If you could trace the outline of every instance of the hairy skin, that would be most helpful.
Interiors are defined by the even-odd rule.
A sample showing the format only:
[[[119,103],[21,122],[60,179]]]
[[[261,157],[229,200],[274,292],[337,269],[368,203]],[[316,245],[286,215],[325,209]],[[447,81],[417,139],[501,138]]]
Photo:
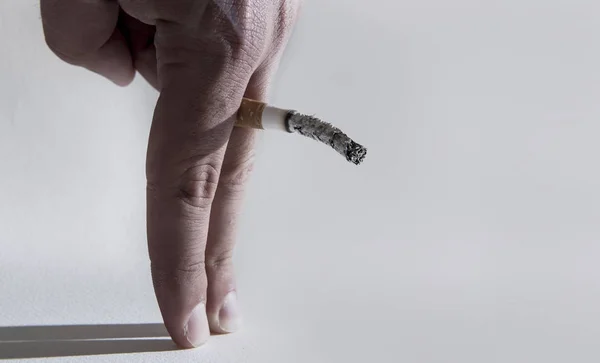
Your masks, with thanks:
[[[121,86],[129,84],[137,71],[161,92],[152,123],[147,155],[147,227],[149,252],[155,291],[166,327],[177,345],[188,348],[202,345],[208,338],[211,331],[221,333],[236,331],[240,322],[235,293],[236,289],[231,259],[234,247],[236,224],[244,192],[244,186],[253,165],[254,130],[234,129],[228,119],[239,107],[243,96],[265,101],[270,81],[297,17],[299,0],[41,0],[42,19],[47,44],[62,60],[101,74]]]

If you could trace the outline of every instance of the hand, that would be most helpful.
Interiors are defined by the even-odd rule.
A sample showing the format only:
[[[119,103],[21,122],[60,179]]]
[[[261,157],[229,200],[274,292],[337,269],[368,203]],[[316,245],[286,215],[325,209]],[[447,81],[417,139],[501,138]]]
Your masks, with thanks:
[[[41,0],[42,21],[48,46],[63,60],[92,70],[120,85],[128,85],[137,70],[160,91],[150,134],[147,158],[147,232],[154,288],[165,324],[174,341],[182,347],[194,347],[205,343],[212,331],[222,333],[235,331],[239,327],[240,317],[236,299],[232,262],[236,224],[246,180],[252,167],[254,136],[251,130],[233,128],[231,117],[240,105],[242,96],[264,101],[273,74],[297,16],[299,0]]]

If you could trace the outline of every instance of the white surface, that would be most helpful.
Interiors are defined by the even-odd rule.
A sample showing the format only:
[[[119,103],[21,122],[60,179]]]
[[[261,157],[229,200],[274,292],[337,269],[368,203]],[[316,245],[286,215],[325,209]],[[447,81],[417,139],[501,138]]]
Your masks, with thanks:
[[[272,101],[279,106],[311,111],[339,125],[370,148],[365,166],[354,167],[323,146],[279,133],[264,134],[256,172],[251,185],[236,258],[246,327],[241,333],[213,338],[206,347],[192,351],[96,355],[120,349],[96,343],[62,342],[53,347],[59,361],[150,362],[598,362],[600,327],[600,170],[600,3],[596,0],[454,0],[308,1],[276,82]],[[161,321],[150,283],[144,233],[144,155],[154,94],[139,78],[131,88],[119,89],[99,77],[61,63],[44,47],[35,0],[0,0],[0,325],[136,324]],[[0,343],[0,358],[18,350],[16,343]],[[43,343],[32,341],[25,352],[51,352]],[[65,359],[59,349],[93,355]],[[315,223],[315,230],[299,228],[298,223]],[[121,347],[135,351],[135,343],[125,340]],[[18,332],[0,328],[2,338]],[[55,328],[67,336],[74,330]],[[102,334],[118,338],[106,328]]]

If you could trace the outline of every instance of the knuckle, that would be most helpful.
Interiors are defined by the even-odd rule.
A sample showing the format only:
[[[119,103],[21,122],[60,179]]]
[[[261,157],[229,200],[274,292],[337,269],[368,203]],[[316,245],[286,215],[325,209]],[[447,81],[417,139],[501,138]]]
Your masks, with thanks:
[[[210,164],[199,164],[191,167],[185,171],[181,178],[178,188],[178,196],[181,201],[193,207],[204,209],[209,208],[216,193],[219,177],[219,172],[216,167]]]
[[[297,19],[300,7],[300,2],[292,0],[293,1],[285,1],[281,2],[277,17],[276,26],[277,33],[284,34],[288,34],[292,29]]]
[[[269,4],[265,1],[233,0],[216,1],[217,5],[216,13],[219,14],[219,22],[227,34],[231,35],[231,38],[235,40],[234,42],[242,46],[255,46],[263,40],[266,31],[268,27]]]
[[[273,30],[270,53],[266,58],[278,58],[278,56],[284,49],[291,35],[299,13],[299,1],[283,1],[280,5],[274,23],[274,30]]]
[[[200,61],[213,65],[218,64],[218,71],[212,73],[215,78],[227,73],[233,89],[245,88],[249,78],[272,53],[283,48],[290,34],[297,17],[300,1],[294,0],[271,1],[267,0],[214,0],[201,6],[190,0],[188,5],[179,7],[177,11],[169,7],[162,10],[165,14],[156,14],[160,19],[172,19],[168,21],[158,21],[156,42],[160,61],[159,68],[164,69],[179,69],[187,66],[187,61],[182,63],[181,59],[192,59],[197,62],[197,57],[202,57]]]
[[[252,72],[260,62],[263,55],[270,47],[269,40],[272,29],[272,2],[264,0],[221,0],[212,2],[210,8],[215,22],[214,26],[217,31],[215,39],[226,44],[226,52],[238,69],[244,69],[246,74]]]
[[[208,257],[207,256],[206,267],[211,270],[215,270],[225,268],[232,264],[233,256],[233,250],[229,249],[212,256]]]
[[[229,194],[237,192],[242,192],[251,175],[255,165],[255,160],[254,153],[252,152],[242,158],[234,158],[228,161],[224,164],[220,182],[220,187],[225,188],[225,192]]]
[[[201,163],[190,167],[181,173],[179,177],[173,178],[169,178],[158,170],[153,170],[147,174],[147,193],[154,198],[175,198],[188,206],[198,209],[209,209],[216,193],[219,177],[219,171],[215,165],[208,163]]]

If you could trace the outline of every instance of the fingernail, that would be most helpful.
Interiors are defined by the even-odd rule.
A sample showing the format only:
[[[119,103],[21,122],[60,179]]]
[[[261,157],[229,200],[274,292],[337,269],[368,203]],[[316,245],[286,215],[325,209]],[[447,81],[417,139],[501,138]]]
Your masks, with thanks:
[[[241,318],[241,314],[238,307],[237,298],[235,291],[232,291],[225,297],[223,305],[219,312],[219,326],[222,331],[230,333],[234,332],[240,329],[242,323]]]
[[[205,305],[201,303],[195,307],[190,316],[187,323],[184,328],[184,333],[188,341],[192,346],[197,347],[203,344],[208,340],[210,336],[210,332],[208,322]]]

